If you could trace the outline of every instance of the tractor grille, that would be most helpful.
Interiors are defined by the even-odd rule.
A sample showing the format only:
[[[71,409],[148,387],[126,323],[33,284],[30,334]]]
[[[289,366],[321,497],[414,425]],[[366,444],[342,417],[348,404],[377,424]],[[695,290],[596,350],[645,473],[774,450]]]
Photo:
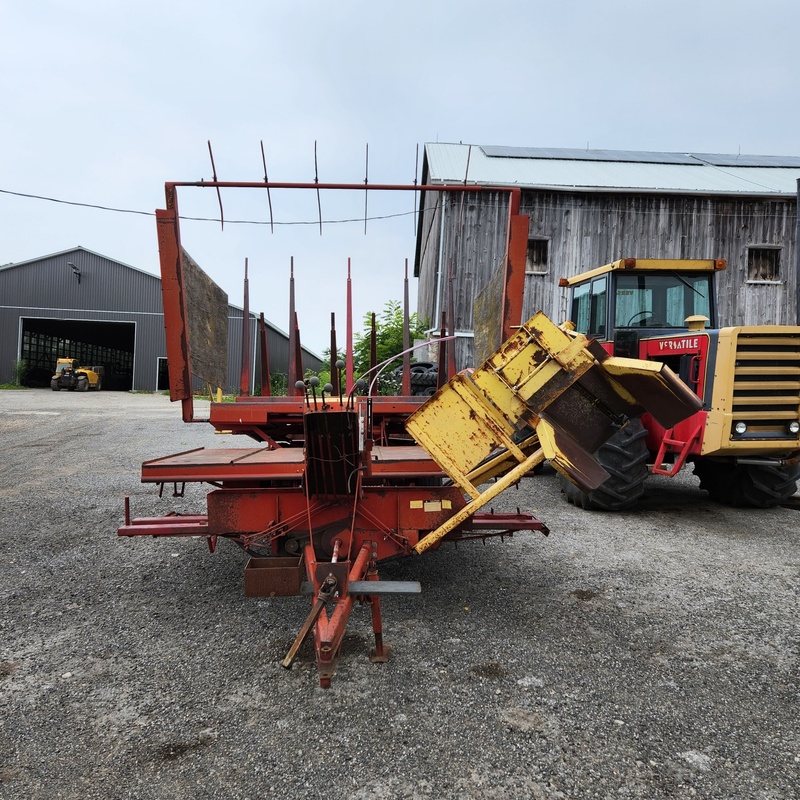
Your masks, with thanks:
[[[740,435],[733,434],[733,439],[769,439],[798,440],[798,434],[789,431],[789,424],[800,421],[800,332],[795,331],[784,333],[748,331],[744,329],[738,333],[736,345],[732,410],[733,428],[740,422],[746,424],[746,432]]]

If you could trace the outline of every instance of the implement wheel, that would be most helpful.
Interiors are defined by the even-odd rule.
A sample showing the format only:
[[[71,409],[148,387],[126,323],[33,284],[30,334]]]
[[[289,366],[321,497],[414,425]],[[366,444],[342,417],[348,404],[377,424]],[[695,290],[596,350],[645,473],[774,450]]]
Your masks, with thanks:
[[[712,499],[723,504],[739,507],[771,508],[784,502],[797,491],[797,481],[800,477],[800,465],[784,467],[753,465],[738,465],[730,462],[701,459],[694,464],[694,474],[700,478],[700,489],[707,491]]]
[[[648,476],[647,464],[649,453],[645,441],[647,434],[640,419],[636,418],[630,421],[601,446],[595,454],[596,461],[611,475],[600,487],[586,494],[569,480],[560,475],[561,489],[568,502],[587,510],[619,511],[633,507],[644,493],[644,482]]]

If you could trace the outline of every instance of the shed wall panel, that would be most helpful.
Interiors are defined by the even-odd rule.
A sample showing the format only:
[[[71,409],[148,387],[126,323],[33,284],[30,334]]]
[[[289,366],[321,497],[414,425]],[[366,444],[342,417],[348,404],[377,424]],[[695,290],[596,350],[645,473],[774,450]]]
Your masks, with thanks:
[[[718,274],[717,291],[721,325],[798,324],[797,244],[794,233],[797,225],[797,204],[795,199],[749,198],[524,190],[520,212],[529,215],[529,237],[548,241],[548,265],[545,274],[526,274],[523,316],[524,320],[540,309],[559,322],[567,317],[567,290],[558,287],[558,280],[625,257],[698,259],[725,258],[729,268]],[[453,264],[454,296],[457,329],[472,331],[474,299],[504,257],[507,211],[501,192],[468,196],[462,205],[456,195],[443,194],[441,248],[421,247],[418,268],[420,281],[418,303],[420,315],[432,317],[445,306],[448,264]],[[748,280],[748,248],[761,246],[780,248],[780,274],[776,283],[754,283]],[[470,345],[457,348],[466,354],[457,367],[473,366]]]
[[[164,322],[160,278],[80,248],[0,269],[0,382],[12,381],[14,363],[20,351],[21,316],[63,320],[118,322],[132,322],[136,325],[133,389],[151,391],[157,388],[158,359],[166,357]],[[239,385],[241,358],[241,340],[242,310],[229,305],[229,355],[226,390],[235,390]],[[271,371],[286,373],[288,360],[288,337],[268,324],[267,332]],[[251,375],[255,376],[258,359],[257,321],[253,316],[251,336]],[[319,370],[323,363],[315,355],[304,351],[304,363],[309,369]],[[71,266],[71,262],[80,272],[80,282]]]

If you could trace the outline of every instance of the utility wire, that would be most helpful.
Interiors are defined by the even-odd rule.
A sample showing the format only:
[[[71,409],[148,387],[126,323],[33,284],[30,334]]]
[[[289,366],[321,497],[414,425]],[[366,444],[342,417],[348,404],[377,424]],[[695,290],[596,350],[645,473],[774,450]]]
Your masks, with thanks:
[[[792,202],[793,198],[748,197],[722,196],[712,199],[705,196],[694,198],[690,195],[660,195],[655,193],[651,195],[636,195],[645,198],[639,202],[658,205],[652,208],[620,206],[615,209],[606,209],[607,213],[624,215],[626,219],[639,216],[662,216],[689,219],[689,211],[678,209],[664,209],[659,206],[666,201],[693,199],[697,201],[696,212],[699,216],[709,218],[733,218],[742,211],[735,206],[731,211],[707,211],[708,203],[728,203],[745,202],[749,204],[763,204],[765,210],[757,215],[760,219],[784,220],[785,214],[767,212],[767,206],[785,206]],[[155,217],[154,212],[111,207],[98,204],[79,202],[8,190],[0,188],[0,193],[20,197],[110,212]],[[531,216],[540,217],[554,211],[571,211],[592,210],[591,206],[581,206],[574,203],[549,200],[544,203],[523,207],[522,212]],[[225,223],[242,225],[319,226],[319,219],[286,221],[235,220],[225,219]],[[386,215],[370,216],[367,220],[383,220],[410,216],[414,214],[433,214],[437,209],[433,207]],[[364,217],[331,220],[323,220],[323,224],[347,224],[364,222]],[[181,220],[220,223],[219,218],[198,217],[180,215]],[[587,194],[604,194],[599,192]]]
[[[85,203],[32,194],[0,189],[0,193],[15,196],[67,205],[119,213],[139,215],[143,216],[154,217],[156,213],[130,209],[118,208],[96,204]],[[393,214],[372,216],[367,219],[371,220],[379,220],[403,217],[413,215],[415,211],[408,211]],[[302,225],[319,225],[319,219],[311,221],[303,221],[299,220],[282,222],[276,221],[272,224],[285,226]],[[248,220],[229,220],[224,221],[229,224],[258,225],[271,225],[270,221]],[[324,220],[325,224],[331,224],[360,223],[364,221],[363,217],[332,220]],[[219,218],[214,218],[187,216],[180,215],[180,219],[188,221],[210,222],[219,223]]]

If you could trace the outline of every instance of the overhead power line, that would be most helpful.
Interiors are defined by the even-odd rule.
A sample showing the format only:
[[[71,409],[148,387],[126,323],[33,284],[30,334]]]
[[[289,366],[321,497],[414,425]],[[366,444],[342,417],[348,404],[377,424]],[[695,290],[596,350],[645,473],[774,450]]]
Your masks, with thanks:
[[[113,207],[94,203],[86,203],[15,191],[0,188],[2,194],[109,212],[154,217],[154,212]],[[767,207],[788,206],[793,202],[793,198],[741,197],[726,197],[713,198],[703,196],[694,199],[720,203],[746,202],[751,204],[762,203],[765,209],[758,215],[764,219],[782,220],[786,214],[779,211],[769,213]],[[665,216],[677,218],[688,217],[688,211],[675,208],[667,209],[660,207],[644,208],[620,207],[616,209],[608,209],[609,213],[623,214],[627,216]],[[319,218],[311,220],[296,220],[284,221],[225,219],[226,224],[266,226],[319,226]],[[523,207],[522,212],[531,215],[563,210],[576,211],[575,203],[554,201],[550,198],[545,202],[529,207]],[[369,216],[367,220],[383,220],[410,216],[414,214],[434,214],[435,206],[422,209],[385,215]],[[692,198],[692,195],[661,195],[655,193],[642,196],[645,202]],[[730,210],[703,210],[703,215],[710,218],[723,218],[735,216],[737,212],[735,207]],[[323,224],[342,224],[363,223],[365,219],[361,217],[323,220]],[[180,215],[181,220],[220,224],[219,217],[201,217]],[[599,192],[587,194],[603,194]]]
[[[0,188],[0,193],[14,196],[66,205],[118,213],[154,217],[155,213],[141,210],[120,208],[91,203],[86,203],[21,192],[13,191]],[[268,225],[272,224],[286,226],[319,225],[319,219],[305,221],[301,220],[286,221],[282,222],[278,221],[246,220],[233,220],[225,219],[226,224],[257,225]],[[408,211],[384,215],[369,216],[370,221],[396,218],[410,216],[416,212]],[[330,220],[322,220],[326,224],[364,223],[364,217]],[[219,224],[219,218],[198,217],[180,215],[180,219],[188,221],[211,222]]]

